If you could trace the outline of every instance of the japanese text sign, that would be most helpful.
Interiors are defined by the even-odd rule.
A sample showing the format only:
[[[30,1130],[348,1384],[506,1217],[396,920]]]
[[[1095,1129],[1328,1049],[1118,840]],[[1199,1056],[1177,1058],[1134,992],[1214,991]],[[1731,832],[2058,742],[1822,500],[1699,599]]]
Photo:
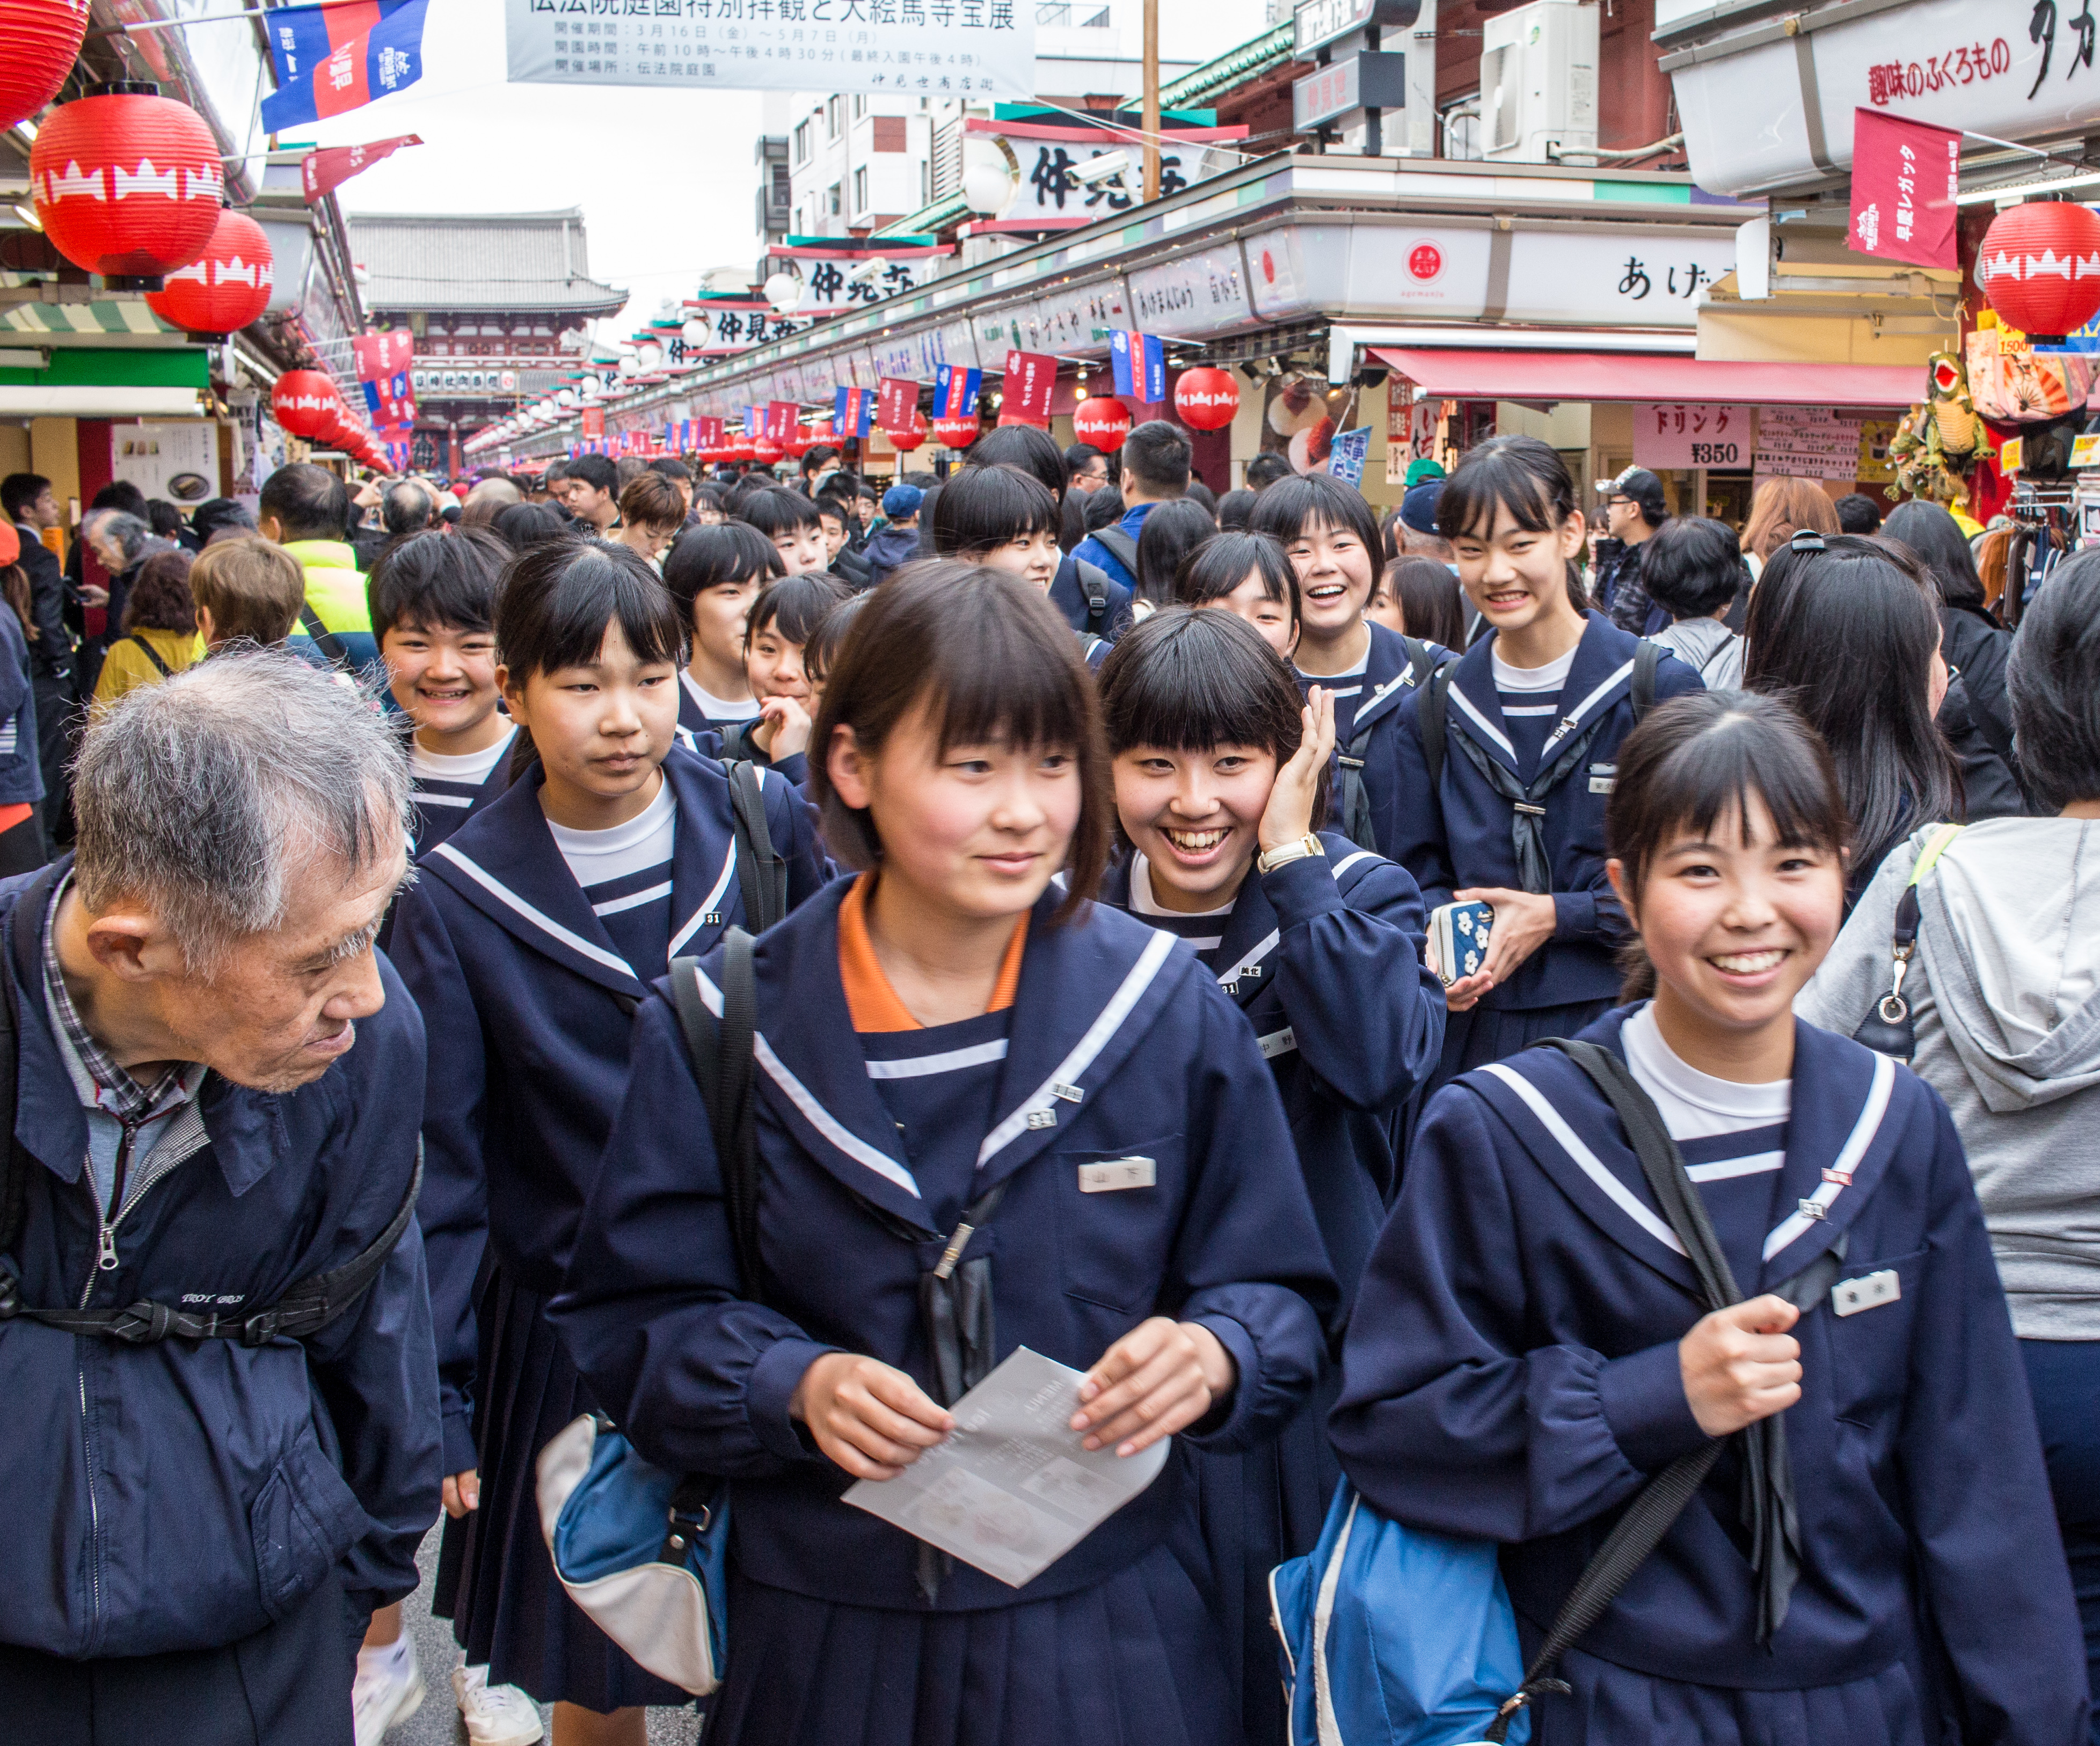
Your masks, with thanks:
[[[1127,396],[1147,405],[1158,404],[1166,399],[1164,345],[1159,337],[1118,329],[1109,335],[1112,375],[1117,395]]]
[[[1961,133],[1863,108],[1855,111],[1849,246],[1860,253],[1921,266],[1948,268],[1957,267],[1956,228]]]
[[[1057,360],[1051,355],[1009,350],[1005,357],[1002,414],[1021,420],[1047,424],[1050,417]]]
[[[885,432],[891,434],[913,430],[916,427],[917,403],[920,386],[915,381],[886,377],[879,384],[876,421]]]
[[[865,440],[871,434],[874,409],[874,396],[863,388],[840,386],[835,390],[833,424],[842,439]]]
[[[1635,465],[1656,470],[1680,470],[1701,467],[1741,468],[1749,465],[1752,454],[1752,425],[1749,408],[1738,405],[1676,403],[1642,403],[1633,405],[1634,433],[1633,459]]]

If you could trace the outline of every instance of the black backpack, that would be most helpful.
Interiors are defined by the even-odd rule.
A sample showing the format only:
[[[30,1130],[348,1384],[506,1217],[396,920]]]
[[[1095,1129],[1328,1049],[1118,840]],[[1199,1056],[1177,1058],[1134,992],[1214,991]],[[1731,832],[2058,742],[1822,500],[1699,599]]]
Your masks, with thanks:
[[[1361,849],[1378,853],[1367,792],[1361,774],[1379,712],[1372,716],[1370,724],[1353,733],[1347,746],[1337,746],[1337,790],[1332,802],[1341,831]],[[1401,689],[1418,688],[1425,679],[1458,659],[1454,652],[1405,635],[1401,636],[1409,661],[1397,683]]]

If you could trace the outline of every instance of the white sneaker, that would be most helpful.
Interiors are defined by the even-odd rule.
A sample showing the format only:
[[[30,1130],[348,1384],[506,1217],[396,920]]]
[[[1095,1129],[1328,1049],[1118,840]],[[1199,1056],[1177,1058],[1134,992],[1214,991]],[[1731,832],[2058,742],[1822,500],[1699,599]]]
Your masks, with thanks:
[[[487,1666],[461,1667],[452,1671],[452,1681],[470,1740],[475,1746],[528,1746],[541,1739],[545,1731],[536,1705],[528,1695],[514,1685],[488,1686]]]
[[[426,1695],[426,1683],[419,1669],[412,1642],[404,1635],[405,1652],[389,1653],[385,1651],[360,1651],[353,1690],[354,1728],[356,1746],[377,1746],[388,1731],[417,1712]]]

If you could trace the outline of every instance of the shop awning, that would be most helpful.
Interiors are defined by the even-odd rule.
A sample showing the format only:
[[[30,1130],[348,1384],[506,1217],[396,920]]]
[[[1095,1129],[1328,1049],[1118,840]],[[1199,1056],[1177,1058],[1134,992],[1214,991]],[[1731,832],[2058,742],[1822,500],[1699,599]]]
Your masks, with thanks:
[[[1921,367],[1703,360],[1682,355],[1573,351],[1379,347],[1371,355],[1414,384],[1425,395],[1444,398],[1551,402],[1701,402],[1720,403],[1899,408],[1922,398],[1926,378]]]

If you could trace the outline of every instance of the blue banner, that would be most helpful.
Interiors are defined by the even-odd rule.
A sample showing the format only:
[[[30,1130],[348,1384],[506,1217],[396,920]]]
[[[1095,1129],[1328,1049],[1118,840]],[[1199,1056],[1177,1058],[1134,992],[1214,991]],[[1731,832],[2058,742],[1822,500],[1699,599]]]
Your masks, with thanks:
[[[981,369],[945,364],[938,367],[935,373],[933,417],[937,418],[968,418],[977,415],[982,386]]]
[[[1160,337],[1121,330],[1112,330],[1109,336],[1115,392],[1148,405],[1158,404],[1167,399],[1163,342]]]

